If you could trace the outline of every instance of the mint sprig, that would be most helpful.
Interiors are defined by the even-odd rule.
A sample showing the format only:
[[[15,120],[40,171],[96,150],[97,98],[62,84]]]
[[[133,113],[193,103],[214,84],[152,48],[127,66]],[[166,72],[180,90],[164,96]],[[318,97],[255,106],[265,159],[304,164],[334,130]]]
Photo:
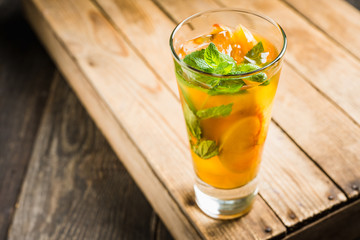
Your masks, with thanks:
[[[197,111],[196,115],[201,119],[216,118],[221,117],[225,117],[229,115],[232,111],[233,102],[232,104],[222,105],[218,106],[205,109],[204,109]]]
[[[262,43],[260,42],[252,48],[248,53],[246,58],[245,63],[237,64],[235,60],[230,56],[219,51],[213,42],[205,49],[195,51],[185,56],[183,61],[192,67],[201,71],[208,73],[223,75],[233,75],[242,74],[254,71],[260,68],[257,64],[261,62],[261,55],[264,50]],[[193,73],[191,76],[195,82],[205,83],[210,88],[208,93],[211,95],[228,94],[234,94],[243,92],[245,91],[240,89],[245,85],[243,79],[256,82],[263,83],[267,80],[267,75],[264,73],[260,73],[246,77],[240,77],[234,76],[234,78],[221,78],[214,76],[207,76],[197,73]],[[250,60],[253,63],[249,63]]]
[[[186,55],[183,61],[192,67],[196,69],[198,69],[208,73],[212,72],[212,67],[204,60],[205,49],[203,49],[199,51],[195,51],[190,54]]]
[[[196,139],[200,140],[201,136],[202,131],[201,133],[200,123],[198,118],[189,107],[188,104],[185,103],[183,108],[186,125],[188,130]]]
[[[205,62],[213,68],[216,68],[221,62],[220,54],[221,54],[217,49],[214,43],[210,43],[210,45],[205,49],[204,54],[204,58]]]
[[[225,75],[231,72],[231,70],[237,65],[234,59],[228,55],[220,52],[216,47],[214,43],[210,43],[208,47],[204,49],[190,53],[190,54],[186,55],[183,61],[192,67],[205,72],[210,73]]]
[[[208,159],[215,156],[219,154],[219,148],[214,140],[200,140],[197,145],[193,144],[192,143],[191,147],[194,153],[197,154],[200,158],[204,159]]]
[[[260,65],[265,63],[268,55],[269,54],[264,52],[264,48],[262,43],[260,40],[245,56],[245,62],[256,64]]]
[[[219,148],[215,141],[208,139],[202,138],[202,131],[200,125],[200,120],[211,118],[221,117],[225,117],[231,115],[232,107],[233,103],[204,109],[198,111],[190,109],[189,104],[185,101],[183,105],[183,109],[186,125],[189,135],[191,148],[195,154],[197,154],[200,158],[204,159],[208,159],[219,154]],[[195,142],[192,137],[196,138]]]

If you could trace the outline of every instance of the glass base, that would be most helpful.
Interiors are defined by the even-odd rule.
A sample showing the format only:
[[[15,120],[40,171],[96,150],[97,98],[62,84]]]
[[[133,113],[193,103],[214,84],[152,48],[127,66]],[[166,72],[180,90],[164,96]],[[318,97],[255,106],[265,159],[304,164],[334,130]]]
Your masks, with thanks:
[[[207,215],[213,218],[218,219],[232,219],[237,218],[244,215],[249,212],[252,206],[254,198],[257,194],[258,190],[257,183],[257,178],[253,179],[252,181],[245,185],[238,188],[230,189],[223,189],[215,188],[207,184],[201,180],[197,176],[196,182],[194,186],[196,203],[203,212]]]

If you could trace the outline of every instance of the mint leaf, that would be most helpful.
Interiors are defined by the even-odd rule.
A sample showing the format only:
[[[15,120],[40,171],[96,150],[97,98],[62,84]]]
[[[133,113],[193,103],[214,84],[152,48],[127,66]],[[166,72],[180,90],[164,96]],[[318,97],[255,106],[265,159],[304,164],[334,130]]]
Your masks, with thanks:
[[[217,106],[205,109],[204,109],[197,111],[196,115],[201,119],[214,118],[220,117],[224,117],[229,116],[232,110],[233,103],[230,104]]]
[[[188,131],[196,138],[199,139],[201,138],[201,130],[199,120],[197,117],[189,107],[187,103],[185,102],[183,107],[184,115],[185,120]]]
[[[210,43],[206,49],[199,50],[185,56],[183,61],[192,67],[204,72],[222,75],[234,75],[252,72],[258,70],[261,66],[256,65],[264,55],[266,59],[267,54],[263,52],[264,49],[261,41],[248,52],[245,63],[237,65],[235,60],[230,56],[219,51],[214,43]],[[209,95],[230,94],[234,94],[246,92],[246,90],[242,90],[242,88],[245,84],[243,80],[245,80],[262,83],[267,82],[267,75],[264,73],[259,73],[246,77],[235,77],[232,79],[226,78],[221,78],[214,76],[209,76],[195,72],[187,73],[187,80],[186,82],[198,87],[206,86],[210,88]],[[196,109],[192,109],[194,114]]]
[[[256,74],[246,78],[245,79],[255,82],[263,83],[264,82],[267,80],[267,76],[266,74],[261,72],[261,73]]]
[[[262,57],[261,53],[265,52],[264,51],[264,48],[262,42],[260,41],[247,53],[245,57],[244,57],[246,62],[249,62],[255,64],[255,63],[259,65],[262,64]],[[265,62],[266,60],[267,55],[265,56],[264,54],[265,58]]]
[[[229,74],[232,70],[234,66],[234,65],[228,62],[223,62],[219,64],[215,70],[214,73],[218,74],[225,75]]]
[[[270,84],[270,79],[267,80],[258,86],[266,86]]]
[[[215,141],[211,140],[200,140],[197,145],[194,145],[191,141],[191,147],[194,153],[198,155],[200,158],[204,159],[208,159],[215,156],[219,154],[219,149]]]
[[[209,90],[208,94],[212,96],[219,95],[228,95],[244,93],[247,91],[245,90],[241,90],[242,86],[231,86],[233,87],[222,88],[218,88],[213,90]]]
[[[210,43],[208,47],[205,50],[204,55],[204,59],[207,64],[214,68],[215,68],[219,65],[221,61],[220,57],[220,53],[216,47],[214,43]]]
[[[185,56],[183,61],[192,67],[205,72],[210,73],[225,75],[231,72],[236,65],[235,60],[230,56],[219,51],[218,50],[214,43],[210,43],[206,49],[199,50]]]
[[[246,73],[254,71],[260,68],[260,67],[254,64],[248,63],[243,64],[245,63],[237,65],[236,69],[234,69],[238,72],[242,73]]]
[[[202,71],[210,73],[214,69],[209,65],[208,65],[204,59],[204,57],[205,49],[201,49],[203,50],[196,51],[189,54],[185,56],[185,57],[183,60],[185,63],[192,67]]]
[[[229,74],[240,74],[245,73],[252,72],[256,70],[260,69],[260,67],[254,64],[248,63],[244,63],[246,64],[238,64],[234,71]],[[267,76],[265,73],[261,72],[256,74],[255,74],[248,77],[242,78],[250,81],[263,83],[264,82],[267,80]]]
[[[220,58],[222,62],[227,62],[231,64],[235,67],[236,65],[236,61],[230,56],[226,54],[220,52]]]
[[[241,89],[245,84],[243,80],[241,79],[228,79],[220,81],[218,85],[208,91],[209,96],[210,95],[229,94],[235,94],[243,92],[245,92],[245,90],[241,90]]]

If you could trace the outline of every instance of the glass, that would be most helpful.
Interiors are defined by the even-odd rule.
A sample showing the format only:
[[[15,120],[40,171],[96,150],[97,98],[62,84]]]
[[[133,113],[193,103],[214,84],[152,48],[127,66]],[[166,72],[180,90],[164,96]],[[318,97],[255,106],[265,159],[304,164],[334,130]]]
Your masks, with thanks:
[[[246,214],[251,208],[254,199],[258,191],[257,176],[262,155],[263,148],[271,118],[271,112],[280,74],[283,57],[286,49],[287,40],[284,32],[278,24],[269,18],[256,13],[233,9],[221,9],[198,13],[186,19],[176,26],[170,37],[170,45],[173,56],[180,97],[189,137],[191,155],[196,176],[196,182],[194,186],[196,202],[200,209],[210,217],[221,219],[232,219]],[[218,41],[218,47],[226,38],[220,40],[210,34],[214,30],[214,26],[225,26],[230,29],[235,29],[240,25],[244,27],[251,32],[256,39],[266,45],[273,47],[273,60],[250,72],[231,75],[212,74],[192,67],[183,61],[185,48],[200,49],[212,42]],[[219,87],[214,91],[214,82],[229,83],[240,82],[244,84],[234,92],[224,91]],[[262,84],[246,80],[252,77],[263,73],[267,75],[267,82]],[[237,58],[236,54],[231,53],[233,58]],[[221,33],[226,37],[226,31]],[[193,43],[201,41],[199,45]],[[189,46],[190,42],[195,46]]]

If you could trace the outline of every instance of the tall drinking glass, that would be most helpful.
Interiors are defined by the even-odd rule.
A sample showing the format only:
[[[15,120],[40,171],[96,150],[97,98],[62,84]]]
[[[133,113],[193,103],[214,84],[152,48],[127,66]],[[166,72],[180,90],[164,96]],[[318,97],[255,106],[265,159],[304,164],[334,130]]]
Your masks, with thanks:
[[[186,19],[176,26],[170,37],[170,47],[173,55],[175,70],[183,111],[188,133],[191,153],[196,177],[196,182],[194,186],[196,202],[202,211],[213,218],[230,219],[244,215],[250,210],[254,199],[258,191],[257,182],[257,177],[263,149],[271,116],[271,112],[280,74],[283,57],[287,43],[285,34],[281,27],[271,19],[262,15],[248,11],[233,9],[221,9],[198,13]],[[207,60],[204,69],[197,68],[190,64],[192,60],[202,68],[203,57]],[[185,56],[197,50],[196,56],[201,58],[188,58],[188,62],[184,61]],[[210,50],[204,56],[205,48],[209,47],[213,42],[218,48]],[[224,74],[208,70],[206,66],[216,66],[216,71],[220,69]],[[231,68],[246,69],[242,71],[232,71]],[[221,53],[229,55],[233,58],[224,57]],[[228,61],[225,65],[221,65],[224,60]],[[232,63],[236,60],[238,65]]]

